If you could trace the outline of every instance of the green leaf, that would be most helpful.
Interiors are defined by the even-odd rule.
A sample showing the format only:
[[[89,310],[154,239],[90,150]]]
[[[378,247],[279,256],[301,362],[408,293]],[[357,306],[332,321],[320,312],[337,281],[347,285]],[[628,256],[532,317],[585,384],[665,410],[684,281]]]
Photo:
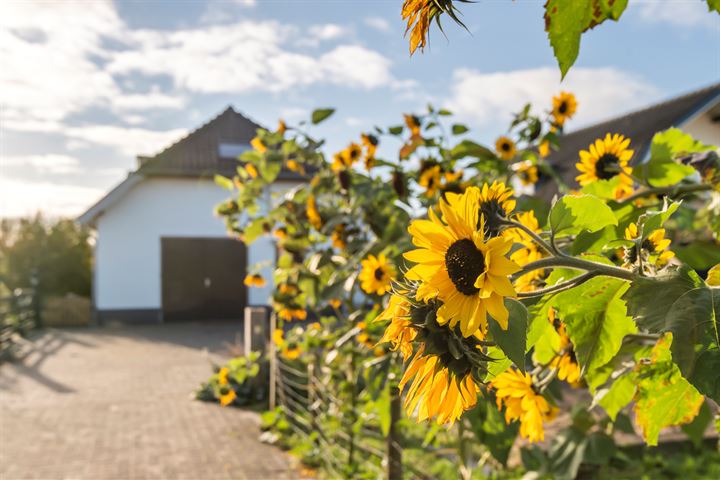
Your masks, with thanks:
[[[465,417],[469,420],[471,428],[474,434],[477,442],[483,444],[497,461],[504,465],[507,463],[510,451],[516,439],[519,428],[519,422],[506,423],[501,412],[494,406],[494,402],[478,402],[477,407],[465,413]]]
[[[232,180],[228,178],[221,175],[216,174],[214,177],[214,182],[218,185],[223,188],[231,191],[234,190],[234,185]]]
[[[486,147],[469,140],[464,140],[457,144],[450,152],[453,159],[458,160],[469,156],[483,159],[490,158],[496,157],[493,151]]]
[[[705,151],[713,148],[695,140],[689,135],[676,128],[672,128],[655,134],[652,140],[650,151],[650,160],[635,167],[634,174],[643,179],[653,187],[663,187],[673,185],[695,172],[693,167],[676,162],[675,159],[678,155]]]
[[[378,415],[381,430],[384,436],[388,436],[391,424],[391,395],[389,383],[386,382],[386,384],[377,400],[375,402],[376,411]]]
[[[487,356],[495,360],[487,363],[487,373],[483,381],[488,382],[507,370],[507,369],[511,367],[513,362],[509,359],[499,347],[495,346],[492,346],[488,348]]]
[[[673,363],[669,348],[668,342],[675,343],[670,334],[654,346],[650,365],[645,365],[638,376],[638,382],[634,408],[637,424],[641,429],[644,438],[647,444],[652,446],[657,445],[659,433],[665,427],[685,424],[691,422],[697,414],[703,402],[703,397],[682,375],[678,367]]]
[[[282,168],[282,162],[275,160],[266,157],[260,162],[259,167],[260,174],[266,182],[271,183],[275,181],[280,172]]]
[[[704,434],[711,422],[713,417],[712,413],[706,400],[702,405],[697,416],[689,424],[682,425],[681,429],[686,433],[693,443],[696,448],[701,446],[704,438]]]
[[[620,176],[616,175],[615,177],[605,180],[597,180],[585,186],[581,189],[581,193],[586,194],[593,195],[603,199],[614,200],[616,190],[620,182]]]
[[[329,108],[323,108],[321,109],[317,109],[312,112],[311,116],[311,120],[312,124],[319,124],[330,116],[335,112],[335,109]]]
[[[614,422],[618,413],[631,402],[635,394],[637,377],[633,371],[620,376],[612,381],[608,387],[600,389],[599,388],[593,402],[603,407]]]
[[[616,452],[616,446],[613,438],[605,433],[597,431],[588,435],[588,441],[583,463],[594,465],[606,465]]]
[[[661,228],[679,207],[681,202],[672,202],[667,204],[665,204],[662,211],[656,212],[647,212],[639,217],[638,222],[638,227],[641,233],[641,241],[646,239],[653,231]]]
[[[505,305],[509,312],[509,316],[508,329],[504,331],[496,321],[492,321],[488,322],[490,332],[494,340],[504,353],[520,370],[524,372],[527,335],[527,320],[528,312],[524,305],[517,300],[506,298]]]
[[[446,109],[440,109],[437,113],[442,116],[448,116],[452,115],[452,112]]]
[[[452,126],[452,133],[455,135],[459,135],[468,132],[469,130],[465,125],[461,124],[455,124],[453,125]]]
[[[563,79],[577,58],[579,51],[581,34],[608,19],[618,20],[627,6],[627,0],[548,0],[545,6],[545,24],[549,39],[560,68]]]
[[[720,13],[720,0],[707,0],[708,7],[708,11],[711,12],[715,12]]]
[[[720,372],[720,349],[715,347],[711,347],[700,352],[697,356],[695,366],[692,373],[687,380],[694,385],[700,392],[712,399],[716,402],[720,402],[720,375],[717,373]]]
[[[260,236],[264,233],[264,224],[266,223],[266,219],[261,217],[253,220],[244,230],[243,238],[245,243],[249,245],[253,242]]]
[[[637,327],[631,318],[627,315],[625,302],[622,297],[629,287],[629,283],[619,279],[606,277],[596,277],[579,286],[556,295],[554,303],[559,312],[559,317],[565,324],[568,335],[573,344],[576,357],[583,372],[603,366],[613,358],[620,348],[625,335],[637,332]]]
[[[617,225],[618,223],[611,209],[600,199],[596,197],[588,195],[580,196],[565,196],[558,200],[553,206],[550,212],[549,219],[549,223],[555,235],[560,233],[573,234],[585,230],[592,232],[597,231],[609,225]]]
[[[398,126],[389,127],[388,130],[389,133],[393,135],[400,135],[403,131],[404,127],[402,125],[398,125]]]

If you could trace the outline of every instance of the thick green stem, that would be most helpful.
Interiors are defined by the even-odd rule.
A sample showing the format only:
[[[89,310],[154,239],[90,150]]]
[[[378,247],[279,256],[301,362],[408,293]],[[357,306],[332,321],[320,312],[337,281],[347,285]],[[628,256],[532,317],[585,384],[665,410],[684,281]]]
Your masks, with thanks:
[[[558,252],[535,232],[526,226],[519,222],[499,217],[500,222],[504,225],[514,228],[520,229],[530,236],[533,240],[545,250],[548,254],[553,255],[560,252]]]
[[[594,271],[591,271],[586,273],[565,282],[541,289],[529,292],[520,292],[517,294],[518,298],[531,298],[540,297],[552,293],[558,293],[575,287],[600,274]]]
[[[597,273],[595,275],[604,275],[631,281],[635,279],[637,275],[631,271],[619,267],[568,256],[552,257],[542,259],[528,264],[516,275],[518,276],[540,269],[556,267],[563,267]]]

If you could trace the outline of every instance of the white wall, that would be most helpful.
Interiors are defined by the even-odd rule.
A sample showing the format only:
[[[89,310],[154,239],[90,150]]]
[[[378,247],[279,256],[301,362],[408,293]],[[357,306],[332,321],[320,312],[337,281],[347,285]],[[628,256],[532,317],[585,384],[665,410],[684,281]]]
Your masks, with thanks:
[[[694,138],[706,144],[713,145],[720,145],[720,123],[712,121],[712,116],[720,114],[720,107],[716,107],[709,112],[706,112],[692,119],[681,127],[684,132],[691,135]]]
[[[95,301],[97,309],[161,309],[161,237],[227,237],[223,220],[213,215],[213,210],[216,205],[230,196],[230,192],[219,187],[211,180],[191,179],[144,179],[99,217],[97,224],[97,240],[95,256]],[[267,260],[275,261],[275,246],[271,236],[263,236],[248,248],[248,265]],[[262,289],[252,288],[248,290],[248,304],[253,305],[267,305],[271,292],[271,267],[266,267],[262,273],[268,281],[268,286]],[[274,185],[273,190],[287,189],[287,185]],[[245,272],[237,272],[244,277]]]

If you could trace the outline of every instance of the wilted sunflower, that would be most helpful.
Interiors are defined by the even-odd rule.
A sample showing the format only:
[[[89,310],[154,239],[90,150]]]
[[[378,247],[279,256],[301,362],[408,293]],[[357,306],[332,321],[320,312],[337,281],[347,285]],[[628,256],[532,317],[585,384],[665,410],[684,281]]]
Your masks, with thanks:
[[[370,255],[365,259],[361,261],[362,269],[358,277],[361,283],[362,290],[369,294],[383,295],[387,292],[391,290],[391,284],[396,275],[396,270],[383,253],[375,257],[374,255]]]
[[[429,198],[433,197],[437,191],[441,184],[441,168],[439,165],[435,165],[435,166],[428,168],[420,174],[419,182],[420,186],[425,187],[425,196]]]
[[[403,361],[407,361],[412,354],[413,350],[412,342],[417,335],[417,331],[412,327],[412,323],[409,318],[410,310],[410,303],[402,296],[394,293],[390,298],[388,306],[376,319],[376,321],[390,320],[382,337],[378,343],[390,343],[392,351],[399,350],[403,357]]]
[[[430,22],[435,19],[439,26],[439,16],[444,13],[451,17],[455,22],[464,27],[464,26],[457,16],[456,10],[451,0],[404,0],[402,11],[402,19],[407,21],[405,35],[410,30],[410,54],[412,55],[418,47],[423,50],[427,44],[429,34]]]
[[[345,228],[346,230],[345,224],[340,224],[336,225],[333,231],[331,236],[331,240],[333,247],[340,249],[346,248],[345,233]]]
[[[441,199],[438,205],[442,216],[442,220],[432,209],[428,210],[429,220],[414,220],[408,229],[412,237],[413,244],[420,248],[405,253],[403,257],[417,264],[407,272],[406,279],[423,283],[418,290],[418,300],[426,300],[436,297],[444,304],[438,311],[439,323],[444,324],[449,322],[451,328],[459,323],[463,336],[468,337],[478,331],[485,332],[487,325],[486,313],[490,314],[505,330],[508,325],[508,311],[504,304],[504,297],[512,297],[516,295],[508,276],[520,270],[519,266],[506,257],[512,245],[512,240],[498,237],[485,241],[484,219],[480,212],[481,191],[476,187],[469,187],[462,195],[447,193],[447,201]]]
[[[542,258],[543,254],[535,242],[528,233],[519,228],[508,228],[501,233],[503,237],[511,239],[513,243],[522,245],[522,247],[516,250],[511,254],[510,259],[517,263],[521,267],[538,260]],[[516,290],[520,292],[527,292],[536,290],[538,287],[537,283],[544,276],[544,270],[540,269],[536,269],[518,277],[514,283]],[[533,211],[518,213],[513,219],[535,233],[541,233],[538,221]]]
[[[544,432],[543,423],[552,420],[557,413],[557,409],[552,407],[542,395],[535,390],[530,375],[513,369],[509,369],[491,380],[491,387],[496,390],[496,398],[498,409],[506,408],[505,415],[506,424],[516,420],[521,421],[520,434],[531,442],[544,441]]]
[[[537,166],[529,161],[525,161],[512,165],[515,171],[522,184],[527,186],[536,184],[539,178]]]
[[[417,422],[436,417],[437,424],[452,424],[461,416],[463,412],[474,407],[477,402],[477,396],[480,390],[470,371],[462,375],[457,374],[444,366],[439,356],[430,354],[425,355],[422,346],[408,365],[398,387],[403,390],[408,381],[413,380],[406,394],[404,405],[408,416],[413,416],[417,408]]]
[[[649,257],[648,260],[658,267],[663,267],[675,256],[674,252],[668,249],[672,240],[664,238],[666,232],[664,228],[660,228],[653,231],[646,237],[641,246],[641,250],[645,251]],[[630,265],[635,264],[638,260],[639,253],[635,244],[633,246],[625,249],[624,256],[626,265]],[[625,240],[636,240],[638,237],[638,229],[636,223],[630,223],[625,231]]]
[[[575,178],[583,187],[597,180],[609,180],[619,176],[619,183],[615,191],[615,198],[619,199],[631,193],[633,182],[631,176],[632,170],[629,166],[629,162],[635,151],[628,149],[631,140],[619,134],[612,135],[608,133],[603,139],[598,139],[585,150],[579,151],[580,161],[576,165],[577,169],[582,173]]]
[[[563,126],[566,120],[572,118],[577,109],[577,101],[573,93],[563,91],[552,99],[553,105],[552,114],[554,118],[554,123],[559,126]]]
[[[287,321],[300,320],[304,320],[307,318],[307,314],[306,310],[301,308],[290,306],[281,306],[278,312],[278,317],[283,320]]]
[[[580,368],[576,358],[573,346],[567,334],[565,324],[558,319],[554,309],[550,308],[548,312],[548,319],[559,335],[559,347],[558,354],[554,357],[549,366],[558,370],[557,375],[559,380],[563,380],[574,386],[579,386],[580,382]]]
[[[420,136],[420,120],[417,116],[408,114],[404,114],[405,123],[411,133],[411,137],[416,137]]]
[[[479,200],[480,204],[480,210],[484,217],[485,221],[486,234],[490,236],[495,236],[499,234],[502,226],[498,217],[509,217],[515,208],[516,202],[512,197],[514,193],[512,189],[506,186],[501,182],[494,181],[492,185],[484,184],[480,192]]]
[[[515,143],[513,140],[505,136],[500,136],[496,141],[495,145],[496,151],[500,157],[504,160],[509,160],[515,157],[517,151]]]
[[[264,278],[259,274],[248,274],[244,280],[244,285],[250,287],[256,287],[261,288],[265,286],[266,282]]]
[[[306,207],[306,211],[309,222],[314,227],[318,230],[322,227],[323,222],[319,212],[317,209],[315,198],[313,195],[310,195],[307,200]]]

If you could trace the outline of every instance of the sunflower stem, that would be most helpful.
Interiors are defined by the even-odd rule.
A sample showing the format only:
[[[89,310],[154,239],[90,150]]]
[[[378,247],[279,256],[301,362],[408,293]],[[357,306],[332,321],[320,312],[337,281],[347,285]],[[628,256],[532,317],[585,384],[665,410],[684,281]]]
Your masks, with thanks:
[[[573,269],[582,270],[593,272],[597,275],[601,275],[613,277],[631,281],[635,279],[638,275],[633,272],[613,265],[609,265],[569,256],[556,256],[554,257],[544,258],[528,264],[516,275],[520,276],[535,270],[556,267],[567,267]]]
[[[599,273],[594,271],[593,270],[565,282],[554,285],[543,289],[539,289],[531,292],[520,292],[517,294],[518,298],[531,298],[543,296],[552,293],[558,293],[575,287],[594,277],[599,275]]]
[[[526,226],[519,222],[514,221],[509,219],[505,219],[501,217],[498,217],[501,223],[502,224],[510,227],[522,229],[526,233],[548,253],[552,255],[557,254],[553,247],[549,244],[536,233]]]
[[[711,190],[713,187],[709,184],[693,184],[691,185],[679,186],[661,187],[649,188],[639,191],[620,201],[619,204],[626,204],[638,199],[655,195],[666,195],[673,198],[689,193],[699,192]]]

